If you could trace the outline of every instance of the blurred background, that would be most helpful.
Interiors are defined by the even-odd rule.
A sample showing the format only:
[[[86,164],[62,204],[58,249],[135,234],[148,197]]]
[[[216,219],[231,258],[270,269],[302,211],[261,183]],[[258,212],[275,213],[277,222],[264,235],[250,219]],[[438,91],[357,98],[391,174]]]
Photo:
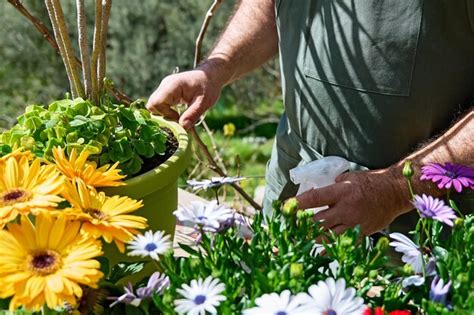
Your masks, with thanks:
[[[109,25],[107,49],[107,77],[113,80],[117,87],[133,98],[147,98],[159,84],[162,78],[173,72],[176,67],[183,71],[192,68],[195,41],[211,0],[144,0],[138,1],[114,0]],[[242,186],[252,194],[257,187],[264,184],[263,177],[266,163],[270,156],[271,147],[279,116],[283,109],[281,97],[278,62],[276,58],[253,73],[225,88],[219,101],[207,115],[206,120],[215,137],[218,149],[228,169],[229,175],[253,176],[250,180],[243,181]],[[6,0],[1,0],[0,8],[0,130],[11,127],[28,104],[48,104],[54,100],[63,98],[68,88],[67,77],[61,59],[26,18],[19,14]],[[212,21],[203,43],[203,56],[209,51],[234,10],[235,1],[225,1]],[[77,45],[76,16],[75,1],[62,1],[68,24],[70,35]],[[23,4],[33,15],[39,17],[51,30],[43,0],[23,0]],[[186,177],[201,179],[215,176],[207,168],[197,167],[194,160],[180,182],[184,188]],[[89,22],[88,36],[91,43],[93,31],[93,1],[87,1]],[[210,144],[207,134],[201,133],[203,139]],[[225,192],[227,198],[232,198],[233,191]]]

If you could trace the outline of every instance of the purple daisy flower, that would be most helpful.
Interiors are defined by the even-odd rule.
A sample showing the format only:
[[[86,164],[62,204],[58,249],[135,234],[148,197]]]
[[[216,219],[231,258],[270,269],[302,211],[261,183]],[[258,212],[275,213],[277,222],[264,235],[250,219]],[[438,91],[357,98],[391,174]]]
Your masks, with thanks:
[[[446,305],[446,299],[450,289],[451,285],[451,280],[450,280],[445,284],[443,280],[437,276],[432,281],[429,295],[431,300],[435,302],[442,303],[440,304]]]
[[[453,209],[449,207],[441,200],[437,198],[423,194],[423,196],[415,195],[414,199],[412,203],[420,212],[421,218],[430,218],[444,223],[450,226],[453,226],[453,219],[457,218]]]
[[[428,165],[422,167],[421,171],[422,173],[421,180],[430,180],[438,184],[438,188],[442,189],[444,188],[449,190],[452,186],[457,192],[461,192],[464,186],[465,187],[470,189],[474,189],[474,169],[470,167],[451,163],[447,162],[444,166],[438,163],[432,163]]]

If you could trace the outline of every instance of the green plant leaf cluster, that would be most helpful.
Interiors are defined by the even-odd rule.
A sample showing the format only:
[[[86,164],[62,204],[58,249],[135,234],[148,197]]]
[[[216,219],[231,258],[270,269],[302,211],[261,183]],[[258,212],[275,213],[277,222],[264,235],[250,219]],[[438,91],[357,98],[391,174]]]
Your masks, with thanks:
[[[89,101],[78,98],[73,100],[69,99],[57,100],[46,107],[41,105],[31,105],[26,108],[25,113],[18,117],[18,123],[10,129],[0,134],[0,156],[9,153],[13,147],[20,147],[30,150],[36,155],[51,160],[52,156],[52,150],[55,146],[64,147],[69,155],[74,148],[78,153],[87,150],[91,153],[90,159],[100,166],[107,164],[118,162],[123,173],[127,175],[133,175],[140,172],[145,159],[149,159],[156,155],[164,154],[166,150],[167,133],[152,119],[149,112],[143,108],[143,102],[137,101],[129,107],[115,104],[108,98],[104,96],[100,106],[95,106]]]

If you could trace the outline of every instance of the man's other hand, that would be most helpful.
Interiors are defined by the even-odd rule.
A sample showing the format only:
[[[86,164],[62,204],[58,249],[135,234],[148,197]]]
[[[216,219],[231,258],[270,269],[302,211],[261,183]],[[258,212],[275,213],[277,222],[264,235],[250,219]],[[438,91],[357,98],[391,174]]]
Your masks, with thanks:
[[[360,225],[362,231],[366,236],[381,230],[389,225],[399,215],[410,210],[409,195],[408,190],[402,181],[387,170],[378,170],[376,171],[358,171],[345,173],[336,178],[336,183],[332,185],[318,189],[313,189],[296,197],[299,209],[305,209],[329,205],[329,209],[317,213],[314,218],[316,221],[322,220],[322,224],[325,228],[330,229],[336,234],[340,234],[350,227]]]

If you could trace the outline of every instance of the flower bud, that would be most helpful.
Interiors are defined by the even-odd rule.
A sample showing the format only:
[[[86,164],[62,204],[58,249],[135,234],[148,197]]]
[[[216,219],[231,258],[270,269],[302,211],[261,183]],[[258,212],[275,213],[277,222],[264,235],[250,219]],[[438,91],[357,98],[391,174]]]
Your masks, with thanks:
[[[283,206],[282,213],[287,216],[293,215],[298,209],[298,200],[297,202],[296,198],[291,198],[285,202]]]
[[[296,278],[300,278],[303,274],[303,265],[300,263],[292,263],[290,266],[290,277],[294,279]]]
[[[407,160],[408,161],[405,161],[403,169],[403,176],[407,178],[411,178],[413,176],[414,172],[413,170],[411,161]]]
[[[377,241],[376,248],[376,249],[380,251],[381,252],[385,252],[389,246],[389,241],[387,237],[382,237]]]
[[[354,269],[353,274],[355,278],[362,278],[364,275],[364,268],[363,268],[360,266],[356,266]]]

